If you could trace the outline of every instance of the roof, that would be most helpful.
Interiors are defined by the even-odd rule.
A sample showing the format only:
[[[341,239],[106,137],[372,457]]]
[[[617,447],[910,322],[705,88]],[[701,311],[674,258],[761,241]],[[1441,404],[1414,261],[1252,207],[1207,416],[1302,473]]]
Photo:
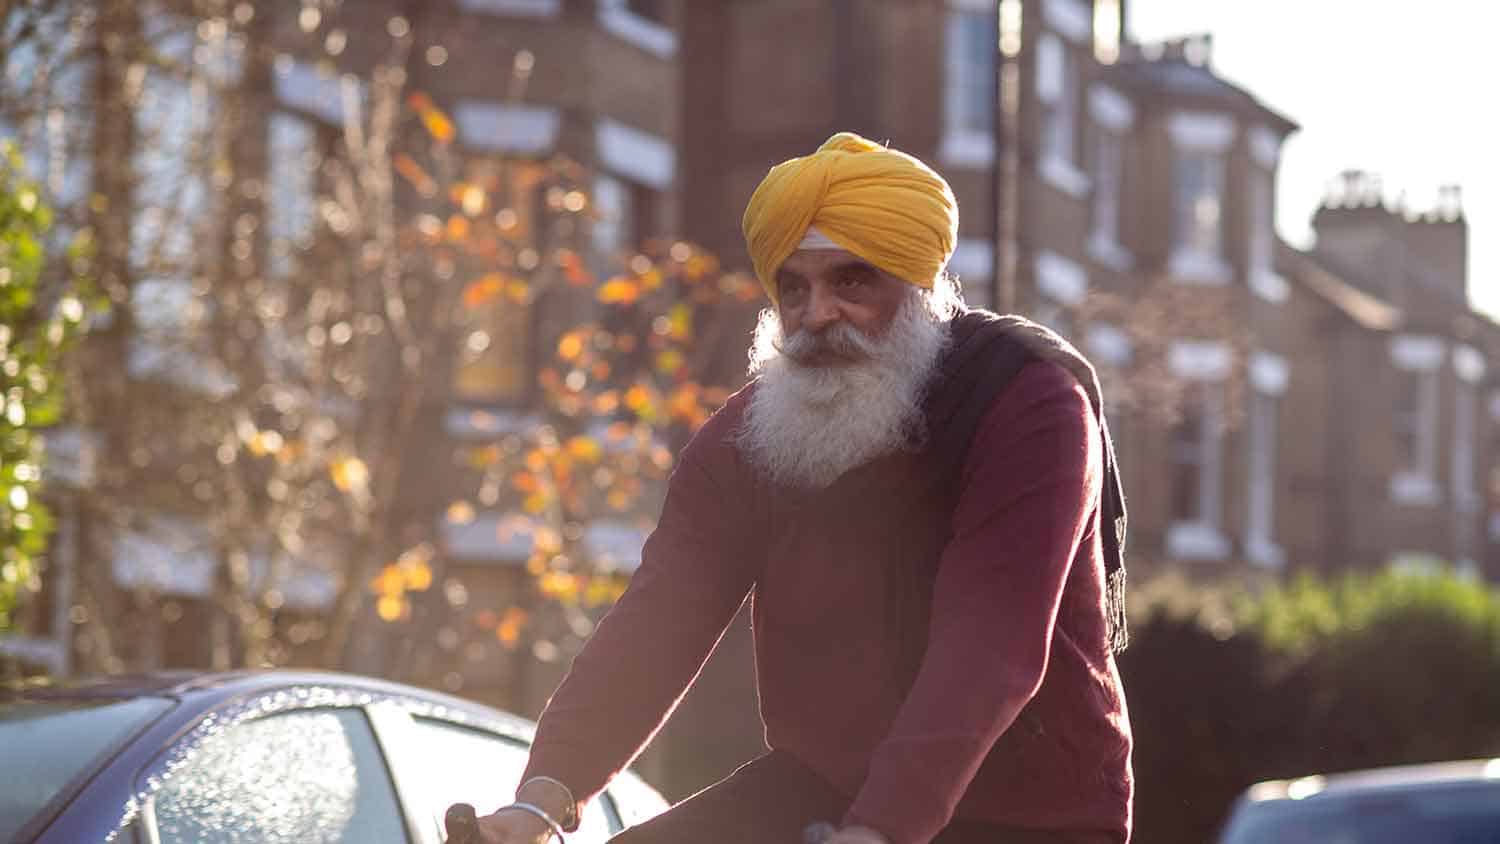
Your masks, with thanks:
[[[1296,283],[1333,307],[1358,325],[1369,330],[1382,332],[1395,330],[1403,324],[1405,314],[1397,307],[1361,290],[1339,277],[1319,259],[1283,243],[1278,243],[1277,263],[1292,270],[1287,275]]]
[[[1320,795],[1355,795],[1384,790],[1413,788],[1461,782],[1500,781],[1500,757],[1387,767],[1305,777],[1300,779],[1267,781],[1252,786],[1246,795],[1252,802],[1287,799],[1305,799]]]
[[[1268,118],[1282,134],[1288,134],[1300,128],[1295,121],[1264,103],[1252,93],[1216,74],[1208,64],[1194,64],[1182,58],[1173,57],[1158,59],[1137,58],[1124,60],[1115,66],[1115,77],[1141,92],[1214,101],[1234,107],[1254,109]]]

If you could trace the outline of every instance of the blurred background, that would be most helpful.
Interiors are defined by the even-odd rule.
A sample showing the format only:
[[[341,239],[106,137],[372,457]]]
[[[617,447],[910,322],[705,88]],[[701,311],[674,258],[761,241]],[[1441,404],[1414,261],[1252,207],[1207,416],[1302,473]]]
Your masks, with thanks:
[[[748,332],[763,301],[739,237],[742,208],[768,167],[850,129],[922,157],[949,178],[961,203],[961,239],[951,265],[971,305],[1028,314],[1067,335],[1100,367],[1131,506],[1132,646],[1121,659],[1137,738],[1138,841],[1207,841],[1240,791],[1258,780],[1397,763],[1500,755],[1500,211],[1497,123],[1482,86],[1489,35],[1468,3],[1200,3],[1159,0],[8,0],[0,25],[0,483],[0,674],[30,676],[272,666],[332,667],[442,689],[533,717],[638,562],[677,449],[743,379]],[[740,619],[637,770],[673,798],[694,792],[761,750],[747,623]]]

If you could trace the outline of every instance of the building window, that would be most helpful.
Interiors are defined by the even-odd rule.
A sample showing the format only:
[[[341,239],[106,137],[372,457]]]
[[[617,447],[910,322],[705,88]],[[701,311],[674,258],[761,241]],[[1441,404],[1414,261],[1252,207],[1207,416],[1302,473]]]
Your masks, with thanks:
[[[525,401],[529,391],[531,324],[532,313],[529,305],[508,295],[497,295],[480,304],[463,308],[461,316],[464,338],[454,373],[453,386],[454,398],[464,402],[489,405],[514,405]]]
[[[459,7],[464,10],[499,15],[534,17],[553,17],[559,14],[561,7],[561,0],[458,0]]]
[[[676,54],[678,43],[676,32],[667,25],[667,0],[597,0],[598,19],[605,29],[624,41],[663,58],[672,58]]]
[[[1171,429],[1169,443],[1170,499],[1170,523],[1167,535],[1167,553],[1178,559],[1225,559],[1230,549],[1223,532],[1223,509],[1222,502],[1224,441],[1225,385],[1230,365],[1229,347],[1221,343],[1198,341],[1178,341],[1170,348],[1169,363],[1173,375],[1186,383],[1178,422]]]
[[[1252,291],[1262,299],[1275,303],[1284,302],[1289,294],[1288,283],[1276,274],[1274,266],[1275,242],[1273,191],[1273,173],[1252,168],[1249,178],[1248,214],[1249,218],[1248,257],[1248,279]]]
[[[1478,385],[1485,373],[1483,358],[1477,350],[1468,346],[1460,346],[1454,350],[1454,366],[1457,377],[1455,396],[1453,442],[1451,457],[1451,472],[1452,492],[1455,508],[1462,514],[1471,514],[1477,511],[1480,502],[1475,467],[1477,458],[1476,437],[1478,432],[1477,419],[1479,404]]]
[[[1178,153],[1174,169],[1174,246],[1183,252],[1216,259],[1222,254],[1221,211],[1225,177],[1225,162],[1221,154],[1199,150],[1185,150]]]
[[[1219,507],[1220,443],[1220,419],[1222,412],[1222,391],[1217,385],[1201,383],[1190,385],[1184,398],[1180,417],[1171,432],[1170,463],[1172,470],[1171,514],[1175,523],[1217,524]]]
[[[624,0],[623,4],[624,8],[641,18],[660,24],[665,24],[669,23],[667,0]]]
[[[1172,251],[1169,270],[1181,282],[1206,284],[1226,284],[1232,279],[1232,270],[1224,258],[1223,217],[1228,149],[1234,138],[1234,122],[1225,115],[1182,112],[1169,117],[1167,128],[1174,147],[1172,201]]]
[[[592,243],[598,257],[604,261],[618,260],[640,249],[648,238],[658,233],[657,211],[659,203],[659,195],[649,187],[633,183],[611,175],[601,174],[595,178],[593,199],[596,213],[592,231]]]
[[[1437,448],[1441,367],[1445,352],[1442,341],[1435,337],[1403,335],[1392,339],[1391,354],[1395,378],[1391,421],[1395,456],[1395,469],[1390,486],[1391,497],[1399,503],[1422,506],[1436,506],[1439,496],[1436,480]]]
[[[947,13],[945,36],[945,71],[943,113],[944,128],[939,157],[946,163],[959,166],[989,167],[994,159],[994,120],[998,102],[996,90],[996,20],[993,4],[951,3]]]
[[[1035,281],[1038,299],[1034,315],[1037,321],[1051,328],[1062,336],[1072,339],[1076,328],[1070,313],[1086,299],[1088,291],[1088,277],[1085,269],[1076,262],[1048,250],[1040,250],[1034,261]]]
[[[294,254],[310,247],[316,221],[317,187],[316,175],[321,159],[318,129],[302,117],[286,112],[276,112],[270,119],[268,177],[275,203],[267,209],[267,228],[270,250],[270,270],[275,277],[286,277],[295,270]]]
[[[1055,187],[1075,197],[1083,197],[1089,188],[1088,177],[1077,167],[1078,128],[1081,98],[1079,72],[1068,47],[1059,36],[1044,32],[1037,40],[1036,55],[1036,93],[1042,108],[1039,169],[1042,177]]]
[[[992,292],[994,268],[994,250],[990,241],[982,238],[961,238],[956,245],[955,251],[946,270],[958,279],[961,285],[964,301],[972,307],[985,308],[992,307]]]
[[[1245,548],[1248,559],[1255,564],[1272,567],[1280,566],[1284,561],[1282,551],[1274,541],[1274,510],[1277,456],[1279,400],[1287,385],[1287,369],[1284,359],[1262,352],[1252,354],[1250,370],[1251,389],[1247,411],[1247,515]]]
[[[1097,251],[1107,253],[1118,251],[1120,199],[1123,170],[1123,139],[1118,133],[1103,127],[1096,127],[1093,136],[1093,196],[1091,225],[1092,229],[1091,240]]]

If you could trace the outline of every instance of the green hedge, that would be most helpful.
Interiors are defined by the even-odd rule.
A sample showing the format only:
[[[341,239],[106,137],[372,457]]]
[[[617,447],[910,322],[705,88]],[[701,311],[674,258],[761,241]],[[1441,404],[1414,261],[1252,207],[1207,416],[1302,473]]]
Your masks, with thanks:
[[[1330,582],[1304,577],[1257,595],[1217,601],[1228,612],[1211,610],[1220,595],[1207,594],[1145,609],[1134,622],[1132,645],[1120,659],[1136,738],[1137,841],[1165,844],[1210,842],[1231,802],[1247,785],[1260,780],[1383,765],[1500,755],[1500,592],[1453,577],[1388,574],[1347,576]]]

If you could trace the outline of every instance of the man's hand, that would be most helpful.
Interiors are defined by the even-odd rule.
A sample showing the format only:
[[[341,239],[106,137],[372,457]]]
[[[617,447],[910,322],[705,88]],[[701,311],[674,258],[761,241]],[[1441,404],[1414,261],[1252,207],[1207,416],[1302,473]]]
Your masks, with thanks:
[[[522,811],[501,809],[495,813],[478,819],[479,838],[480,844],[545,844],[552,836],[550,829],[538,817]]]
[[[553,837],[549,827],[539,818],[527,811],[502,808],[494,814],[478,819],[479,844],[545,844]],[[552,818],[560,822],[577,808],[569,803],[570,795],[563,789],[544,781],[532,781],[522,785],[515,799],[540,808]]]
[[[830,838],[826,840],[825,844],[890,844],[889,840],[882,834],[870,828],[861,826],[848,826],[839,830]]]

